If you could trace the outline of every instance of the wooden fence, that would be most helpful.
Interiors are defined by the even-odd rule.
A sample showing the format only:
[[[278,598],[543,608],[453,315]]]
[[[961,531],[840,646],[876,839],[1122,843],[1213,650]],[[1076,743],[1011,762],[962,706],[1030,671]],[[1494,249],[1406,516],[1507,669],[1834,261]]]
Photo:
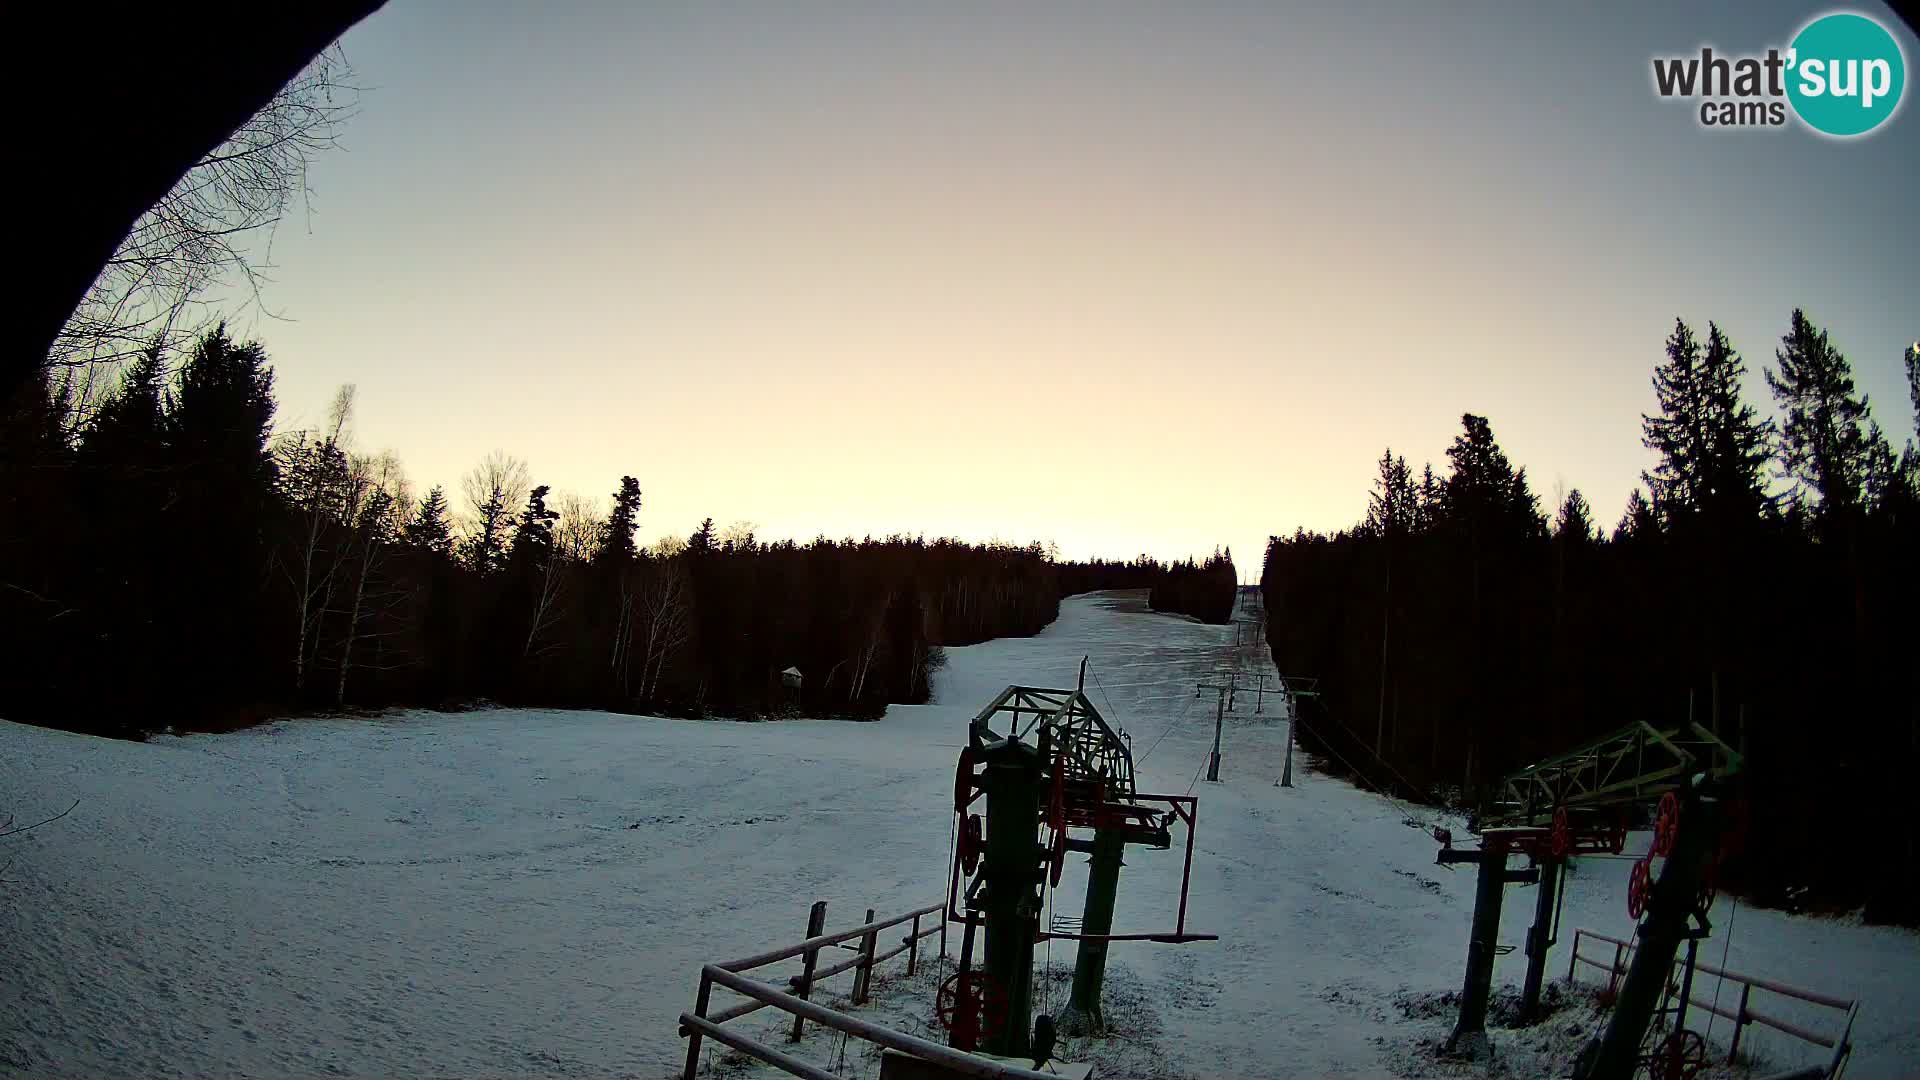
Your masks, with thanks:
[[[810,909],[805,940],[736,961],[703,966],[693,1010],[680,1016],[680,1035],[689,1040],[683,1080],[695,1080],[703,1038],[708,1037],[792,1074],[814,1080],[842,1080],[834,1074],[745,1035],[721,1027],[724,1023],[771,1006],[794,1017],[788,1041],[799,1041],[806,1020],[921,1058],[941,1063],[965,1075],[1020,1080],[1058,1080],[1050,1075],[969,1054],[834,1010],[808,1000],[812,987],[823,980],[848,971],[856,972],[850,1002],[857,1006],[868,1001],[874,967],[907,952],[907,975],[916,973],[920,941],[939,933],[941,957],[945,955],[945,922],[922,929],[922,919],[943,913],[943,904],[934,904],[877,921],[869,908],[864,924],[844,931],[823,932],[827,903],[818,900]],[[787,990],[746,976],[745,972],[799,956],[804,970],[788,980]],[[711,993],[715,984],[746,999],[717,1012],[709,1012]],[[903,924],[909,927],[899,944],[882,953],[877,951],[880,933]],[[820,969],[817,965],[823,948],[852,948],[852,957]]]
[[[1747,1025],[1757,1023],[1834,1052],[1823,1076],[1837,1077],[1851,1051],[1851,1031],[1860,1009],[1859,999],[1846,999],[1810,991],[1762,978],[1727,971],[1698,960],[1694,969],[1741,985],[1737,1002],[1730,1010],[1713,1002],[1689,997],[1688,1004],[1733,1022],[1735,1026],[1727,1059],[1732,1063]],[[1635,947],[1633,943],[1588,930],[1574,929],[1567,981],[1572,983],[1580,963],[1607,971],[1609,994],[1617,990],[1619,980],[1625,976]],[[1835,1034],[1825,1034],[1751,1008],[1751,994],[1756,989],[1839,1011],[1845,1019]],[[1583,954],[1579,947],[1584,939],[1613,946],[1612,957],[1597,958]]]

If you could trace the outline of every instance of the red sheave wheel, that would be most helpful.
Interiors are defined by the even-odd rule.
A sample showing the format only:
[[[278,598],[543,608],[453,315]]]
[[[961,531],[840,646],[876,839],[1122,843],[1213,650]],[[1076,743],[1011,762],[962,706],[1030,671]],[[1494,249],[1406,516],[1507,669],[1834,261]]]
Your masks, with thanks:
[[[1677,835],[1678,821],[1680,810],[1679,800],[1673,792],[1668,792],[1662,796],[1659,802],[1654,829],[1653,854],[1662,857],[1670,855]]]
[[[975,759],[973,747],[969,746],[962,749],[958,761],[955,784],[955,812],[964,814],[972,796],[975,785],[973,770]]]
[[[941,985],[936,998],[936,1016],[943,1027],[956,1033],[956,1049],[971,1050],[979,1038],[997,1033],[1006,1023],[1009,1003],[1005,988],[979,968],[954,973]]]
[[[1651,887],[1651,874],[1648,860],[1643,859],[1635,862],[1630,873],[1627,907],[1630,917],[1638,921],[1644,912]]]
[[[1707,1067],[1707,1053],[1704,1039],[1699,1033],[1689,1030],[1676,1030],[1661,1041],[1646,1061],[1651,1080],[1691,1080]]]
[[[1569,816],[1566,807],[1559,807],[1554,812],[1551,831],[1551,851],[1554,856],[1564,858],[1570,853],[1573,843]]]

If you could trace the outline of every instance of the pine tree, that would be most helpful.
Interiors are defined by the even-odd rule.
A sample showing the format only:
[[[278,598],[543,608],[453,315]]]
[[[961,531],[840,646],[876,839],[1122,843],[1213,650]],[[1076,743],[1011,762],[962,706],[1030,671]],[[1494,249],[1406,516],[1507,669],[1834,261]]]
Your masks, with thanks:
[[[408,546],[428,553],[440,559],[450,558],[454,550],[454,539],[449,516],[449,507],[443,488],[436,484],[419,502],[411,519],[407,521],[402,531],[402,542]]]
[[[1865,394],[1856,399],[1850,364],[1830,342],[1827,333],[1813,326],[1802,310],[1796,309],[1776,356],[1779,368],[1766,371],[1766,380],[1785,416],[1781,433],[1780,458],[1785,474],[1795,482],[1798,497],[1817,496],[1816,519],[1827,522],[1851,519],[1860,508],[1871,449],[1865,424],[1869,405]]]
[[[613,509],[604,526],[603,538],[597,554],[598,560],[610,562],[625,562],[633,559],[637,553],[634,536],[638,526],[638,517],[641,506],[641,492],[637,479],[631,476],[622,476],[618,490],[613,497]]]

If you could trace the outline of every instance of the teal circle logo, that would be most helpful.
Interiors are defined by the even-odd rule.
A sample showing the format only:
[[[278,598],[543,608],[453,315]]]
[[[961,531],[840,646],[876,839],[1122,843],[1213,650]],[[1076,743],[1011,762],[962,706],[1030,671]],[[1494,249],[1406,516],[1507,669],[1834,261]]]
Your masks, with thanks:
[[[1835,13],[1816,19],[1801,30],[1791,44],[1788,56],[1787,95],[1796,114],[1813,129],[1830,136],[1849,137],[1868,133],[1887,121],[1899,107],[1905,88],[1905,59],[1897,40],[1875,20],[1853,13]]]

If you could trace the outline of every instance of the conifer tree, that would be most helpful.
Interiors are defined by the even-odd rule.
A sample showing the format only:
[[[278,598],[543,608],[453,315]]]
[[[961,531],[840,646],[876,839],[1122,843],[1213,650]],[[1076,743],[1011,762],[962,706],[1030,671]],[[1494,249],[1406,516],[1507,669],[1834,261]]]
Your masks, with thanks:
[[[1554,537],[1565,543],[1583,544],[1590,543],[1595,539],[1595,529],[1589,504],[1582,492],[1577,487],[1569,491],[1558,510],[1553,530]]]
[[[1370,493],[1368,514],[1364,526],[1372,535],[1390,539],[1408,535],[1415,530],[1419,513],[1419,496],[1413,485],[1411,474],[1404,457],[1395,457],[1389,447],[1379,462],[1374,492]]]
[[[428,553],[440,559],[451,558],[455,544],[449,516],[448,502],[442,487],[436,484],[419,502],[412,517],[407,521],[402,531],[402,542],[408,546]]]
[[[1780,458],[1785,475],[1796,483],[1796,493],[1803,501],[1810,495],[1817,498],[1816,519],[1827,523],[1851,519],[1861,507],[1871,446],[1866,425],[1869,403],[1865,394],[1857,398],[1849,362],[1831,343],[1826,332],[1815,327],[1800,309],[1796,309],[1776,355],[1778,370],[1767,370],[1766,379],[1784,416],[1781,431]]]
[[[638,526],[638,517],[641,506],[641,492],[637,479],[631,476],[622,476],[618,491],[614,494],[612,511],[605,523],[603,539],[596,556],[602,561],[623,562],[632,560],[637,554],[634,536]]]
[[[517,522],[511,545],[511,558],[516,562],[530,560],[543,562],[553,549],[552,523],[559,518],[558,512],[546,507],[546,497],[550,491],[549,485],[538,485],[530,492],[526,507]]]
[[[1660,411],[1658,416],[1642,415],[1643,444],[1659,456],[1653,471],[1641,473],[1653,506],[1662,520],[1669,524],[1700,508],[1701,466],[1706,456],[1701,349],[1690,327],[1680,318],[1665,343],[1666,360],[1656,367],[1652,381]]]
[[[1637,541],[1652,539],[1659,534],[1659,521],[1653,509],[1640,488],[1635,488],[1630,494],[1622,517],[1616,526],[1613,536],[1614,541],[1628,540]]]

